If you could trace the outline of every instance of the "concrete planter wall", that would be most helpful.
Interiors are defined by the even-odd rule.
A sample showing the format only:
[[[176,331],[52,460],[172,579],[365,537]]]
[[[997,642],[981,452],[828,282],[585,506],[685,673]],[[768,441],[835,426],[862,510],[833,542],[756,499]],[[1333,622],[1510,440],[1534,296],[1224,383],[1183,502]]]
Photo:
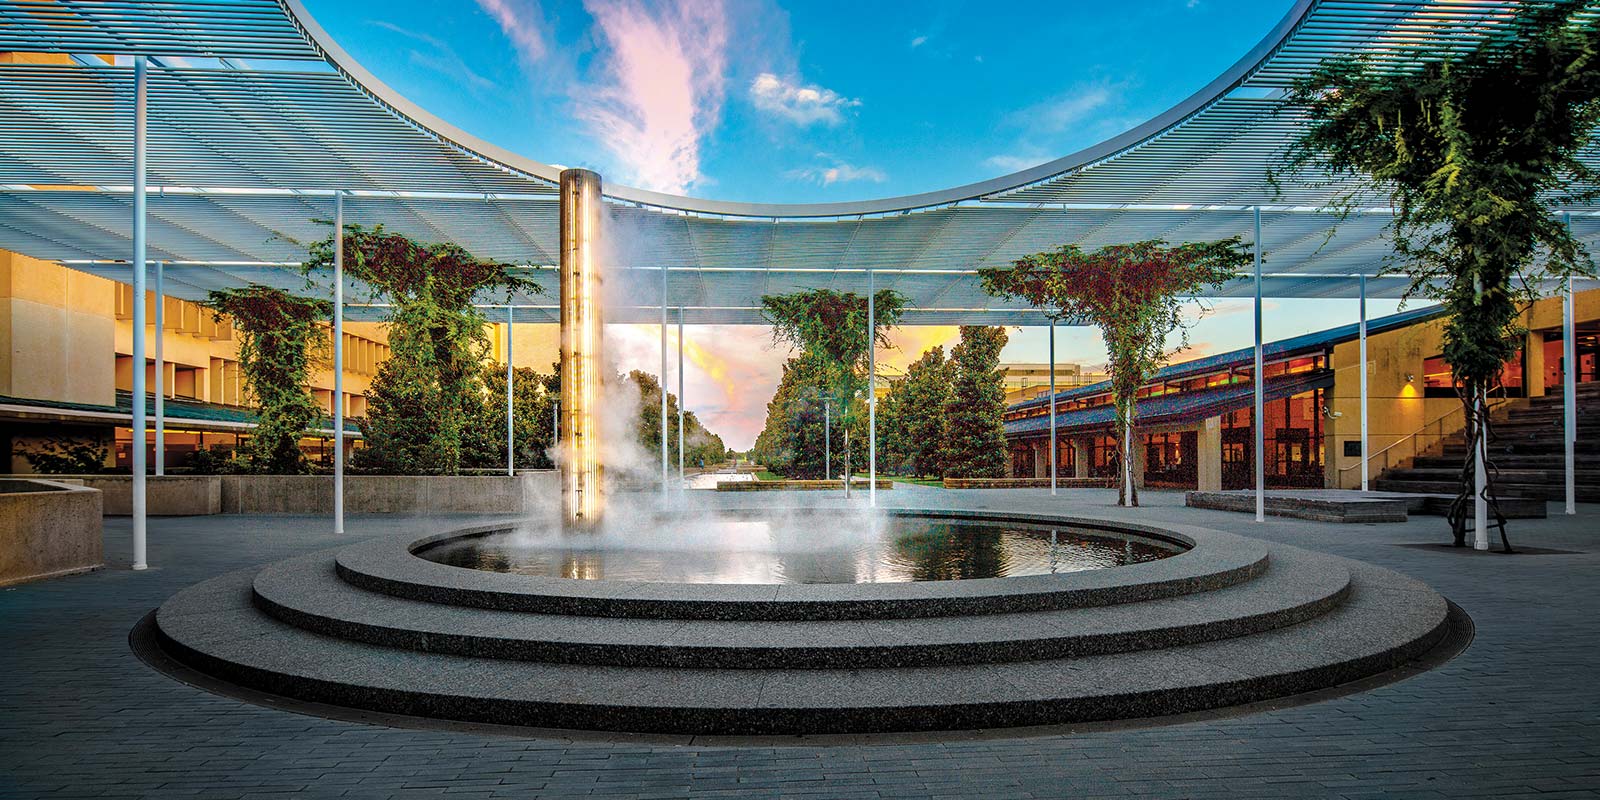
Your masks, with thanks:
[[[47,480],[0,479],[0,586],[95,569],[103,566],[102,517],[102,493],[98,490]]]
[[[555,500],[558,483],[554,471],[540,471],[508,476],[345,476],[345,509],[347,513],[469,513],[494,514],[530,513]],[[333,510],[333,478],[325,475],[303,476],[230,475],[221,477],[221,513],[246,514],[299,513],[306,514],[331,514]]]
[[[151,516],[185,516],[221,514],[221,476],[149,476],[147,478],[147,514]],[[102,494],[103,513],[107,516],[127,516],[132,514],[132,475],[63,475],[49,476],[49,480],[99,490]],[[40,476],[10,476],[15,478],[30,479]]]

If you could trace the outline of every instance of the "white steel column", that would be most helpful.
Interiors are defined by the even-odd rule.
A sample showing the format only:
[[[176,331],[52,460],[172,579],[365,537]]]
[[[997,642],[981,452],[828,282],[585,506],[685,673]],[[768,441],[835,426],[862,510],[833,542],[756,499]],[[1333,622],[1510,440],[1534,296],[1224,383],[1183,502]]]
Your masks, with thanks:
[[[343,335],[344,279],[343,273],[344,255],[344,222],[343,191],[338,191],[334,197],[334,243],[333,359],[334,390],[333,394],[334,472],[334,534],[344,534],[344,475],[345,471],[344,388],[344,348]]]
[[[1367,341],[1368,343],[1366,292],[1366,276],[1363,272],[1359,277],[1359,410],[1361,464],[1360,475],[1360,489],[1364,492],[1369,491],[1369,405]]]
[[[678,359],[678,391],[677,395],[678,403],[677,419],[678,423],[678,475],[680,482],[680,491],[686,490],[685,479],[685,457],[684,453],[685,439],[684,425],[685,413],[684,374],[683,358],[684,354],[684,309],[680,306],[678,310],[677,349]]]
[[[155,264],[154,317],[153,333],[154,337],[154,380],[153,384],[154,406],[154,439],[153,470],[156,476],[164,476],[165,446],[165,425],[164,402],[166,389],[164,375],[166,367],[164,357],[164,262],[157,260]]]
[[[876,430],[875,417],[876,401],[875,338],[875,287],[873,270],[869,268],[867,272],[868,278],[868,306],[867,329],[869,360],[868,400],[869,414],[869,507],[876,507]],[[850,475],[845,475],[846,482],[850,481]]]
[[[1576,513],[1575,446],[1577,437],[1576,382],[1578,367],[1576,352],[1574,300],[1571,277],[1565,283],[1563,295],[1563,398],[1565,497],[1565,514],[1572,515]]]
[[[147,569],[146,489],[145,337],[146,313],[146,139],[147,57],[136,56],[134,62],[135,97],[134,112],[133,263],[132,377],[131,444],[133,553],[132,570]]]
[[[831,402],[828,398],[824,398],[824,406],[825,414],[824,427],[825,449],[825,480],[831,480]]]
[[[1253,412],[1255,503],[1255,521],[1264,522],[1264,385],[1263,364],[1261,222],[1259,205],[1253,208],[1254,226],[1253,260],[1254,268],[1254,370],[1253,374],[1254,394]]]
[[[506,402],[507,426],[507,476],[515,476],[514,465],[515,458],[514,447],[514,383],[513,344],[514,308],[508,304],[507,309],[506,364],[507,397]]]
[[[665,265],[661,268],[660,328],[660,347],[661,363],[659,384],[660,388],[660,444],[662,492],[663,499],[668,496],[669,465],[668,456],[667,416],[668,409],[666,383],[668,364],[667,328],[668,269]]]
[[[1485,551],[1489,549],[1488,521],[1488,510],[1485,495],[1487,480],[1487,439],[1485,435],[1486,427],[1482,421],[1487,412],[1487,402],[1486,393],[1481,390],[1473,397],[1474,417],[1476,428],[1476,443],[1474,457],[1474,527],[1475,539],[1474,546],[1476,550]]]
[[[1051,317],[1049,330],[1049,423],[1051,495],[1057,495],[1058,483],[1058,451],[1056,409],[1056,363],[1055,346],[1056,320]]]

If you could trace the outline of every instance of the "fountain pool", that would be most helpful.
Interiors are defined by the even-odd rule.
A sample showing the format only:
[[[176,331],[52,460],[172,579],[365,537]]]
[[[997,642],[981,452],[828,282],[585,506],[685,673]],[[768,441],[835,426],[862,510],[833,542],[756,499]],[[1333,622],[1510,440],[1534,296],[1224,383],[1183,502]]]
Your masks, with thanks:
[[[541,534],[512,530],[448,539],[419,548],[414,554],[436,563],[479,570],[545,577],[673,583],[746,584],[829,584],[917,582],[1038,575],[1108,568],[1166,558],[1188,548],[1169,541],[1127,534],[1011,522],[899,517],[866,521],[854,516],[819,513],[774,520],[731,516],[691,519],[694,535],[683,537],[672,524],[647,526],[641,531],[598,536]]]

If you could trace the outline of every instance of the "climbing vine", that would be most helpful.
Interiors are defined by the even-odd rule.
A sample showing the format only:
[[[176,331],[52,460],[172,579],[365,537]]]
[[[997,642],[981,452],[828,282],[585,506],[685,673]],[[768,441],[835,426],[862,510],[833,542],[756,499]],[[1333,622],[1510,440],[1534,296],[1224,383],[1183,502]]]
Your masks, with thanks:
[[[1131,468],[1137,390],[1169,358],[1168,339],[1176,331],[1187,345],[1184,310],[1200,301],[1194,298],[1206,287],[1216,287],[1234,277],[1251,258],[1237,237],[1219,241],[1168,246],[1160,240],[1111,245],[1089,252],[1073,244],[1018,259],[1008,268],[980,268],[979,277],[986,292],[1004,298],[1021,298],[1056,319],[1085,320],[1099,327],[1106,345],[1122,464],[1119,477],[1119,505],[1139,505]]]
[[[327,342],[320,323],[330,317],[332,308],[328,301],[297,297],[279,289],[252,284],[244,288],[211,291],[205,303],[219,322],[229,319],[238,340],[238,353],[247,396],[258,409],[258,421],[250,437],[240,448],[241,466],[249,471],[276,474],[297,474],[307,471],[307,463],[299,444],[308,426],[323,413],[309,392],[310,370],[314,362],[325,354]]]
[[[775,342],[788,344],[799,350],[794,367],[786,376],[805,377],[806,388],[795,387],[776,420],[770,405],[767,428],[796,432],[800,427],[801,415],[814,416],[819,429],[825,399],[833,410],[833,422],[843,428],[844,475],[851,474],[850,432],[865,416],[866,392],[872,391],[869,372],[870,353],[867,342],[868,300],[863,296],[824,288],[781,295],[762,296],[763,314],[772,325]],[[873,339],[878,345],[888,347],[887,330],[897,324],[905,307],[903,297],[892,290],[880,290],[873,295]],[[809,450],[821,445],[821,435],[808,438]],[[805,460],[821,465],[821,452]]]
[[[515,291],[540,293],[540,286],[513,273],[514,265],[479,258],[453,243],[421,243],[377,226],[371,229],[352,225],[344,233],[344,266],[347,276],[364,282],[372,290],[372,300],[389,303],[388,340],[391,356],[380,367],[368,393],[368,418],[362,423],[366,447],[357,453],[357,469],[400,474],[453,474],[460,468],[467,425],[486,413],[482,363],[490,348],[484,315],[472,304],[481,297],[502,294],[506,303]],[[313,244],[304,267],[308,274],[330,270],[335,249],[331,237]]]
[[[1292,87],[1283,102],[1310,120],[1269,179],[1298,174],[1348,182],[1330,205],[1344,213],[1383,197],[1394,210],[1389,229],[1395,248],[1383,271],[1407,275],[1411,281],[1407,295],[1437,300],[1447,311],[1442,346],[1466,413],[1469,454],[1450,519],[1456,545],[1463,545],[1475,494],[1472,479],[1476,455],[1492,441],[1486,398],[1520,343],[1519,317],[1544,281],[1593,271],[1593,263],[1558,215],[1561,207],[1594,199],[1599,181],[1581,157],[1600,121],[1600,23],[1588,2],[1525,3],[1509,12],[1472,50],[1415,48],[1403,55],[1415,68],[1396,71],[1392,53],[1381,61],[1356,57],[1326,62]],[[1491,479],[1484,491],[1506,550],[1505,520],[1495,503],[1492,464],[1484,464]]]

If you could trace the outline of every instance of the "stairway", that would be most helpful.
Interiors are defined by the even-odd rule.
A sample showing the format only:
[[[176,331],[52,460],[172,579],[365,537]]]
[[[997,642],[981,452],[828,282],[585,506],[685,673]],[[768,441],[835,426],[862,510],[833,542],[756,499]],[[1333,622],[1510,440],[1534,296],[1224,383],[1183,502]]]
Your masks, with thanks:
[[[1498,488],[1506,496],[1556,500],[1565,500],[1562,394],[1558,393],[1529,399],[1526,404],[1495,412],[1491,460],[1498,471]],[[1456,494],[1457,479],[1468,455],[1463,435],[1448,438],[1430,454],[1417,457],[1411,467],[1386,469],[1374,482],[1374,489],[1393,492]],[[1577,499],[1581,502],[1600,502],[1600,383],[1579,384],[1576,395],[1578,427],[1575,462]]]
[[[1422,583],[1372,565],[1205,529],[1172,526],[1191,551],[1145,564],[1057,575],[901,584],[729,585],[582,581],[481,572],[437,564],[412,555],[420,533],[391,536],[221,576],[175,594],[155,615],[155,637],[168,657],[227,682],[298,700],[384,712],[516,725],[693,734],[785,734],[968,729],[1163,715],[1276,698],[1353,681],[1407,664],[1435,646],[1447,632],[1447,602]]]

